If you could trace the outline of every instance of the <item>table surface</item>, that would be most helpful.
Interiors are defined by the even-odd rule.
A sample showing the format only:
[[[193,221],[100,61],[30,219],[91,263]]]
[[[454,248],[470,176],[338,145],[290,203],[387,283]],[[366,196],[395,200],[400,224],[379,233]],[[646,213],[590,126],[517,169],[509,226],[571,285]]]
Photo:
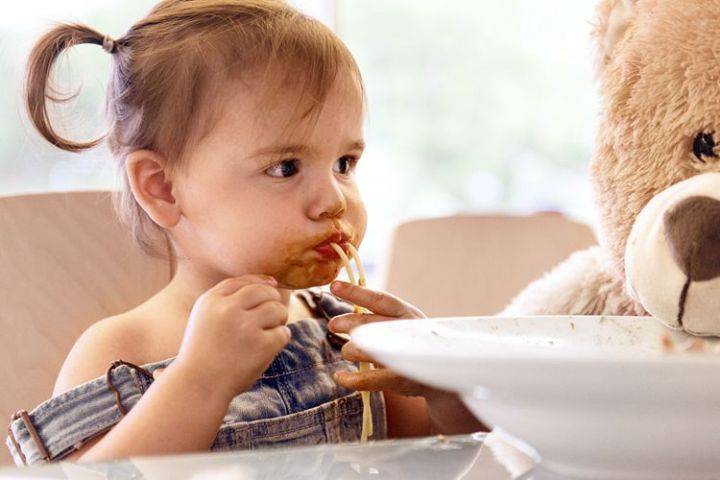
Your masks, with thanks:
[[[257,479],[279,480],[286,479],[318,480],[323,479],[348,479],[439,480],[446,479],[517,480],[533,468],[533,459],[494,433],[446,437],[432,437],[374,442],[365,445],[347,444],[292,448],[125,459],[108,463],[88,464],[60,463],[35,467],[0,469],[0,479],[18,478],[87,480],[112,479],[154,480],[171,478],[179,480],[230,479],[236,480]]]

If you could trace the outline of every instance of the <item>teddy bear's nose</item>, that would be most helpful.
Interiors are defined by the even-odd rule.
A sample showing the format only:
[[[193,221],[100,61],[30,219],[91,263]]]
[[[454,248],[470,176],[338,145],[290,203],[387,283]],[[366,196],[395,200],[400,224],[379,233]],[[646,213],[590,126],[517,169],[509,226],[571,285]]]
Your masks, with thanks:
[[[700,281],[709,280],[720,276],[720,201],[710,197],[702,196],[692,196],[679,202],[665,213],[664,220],[665,234],[674,260],[686,275],[689,281]]]

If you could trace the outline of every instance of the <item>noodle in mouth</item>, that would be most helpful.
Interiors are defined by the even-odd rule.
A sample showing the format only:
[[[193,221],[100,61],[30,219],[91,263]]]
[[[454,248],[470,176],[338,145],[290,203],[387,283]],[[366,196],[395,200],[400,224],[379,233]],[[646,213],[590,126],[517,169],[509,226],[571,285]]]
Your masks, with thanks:
[[[330,245],[336,252],[342,261],[350,283],[363,287],[366,287],[366,280],[365,271],[360,259],[356,248],[351,243],[346,243],[347,248],[355,263],[358,273],[357,281],[350,264],[350,260],[343,249],[337,243],[330,243]],[[370,392],[365,391],[361,392],[363,406],[361,443],[366,442],[373,434],[373,423],[370,399]],[[360,362],[359,367],[360,371],[367,371],[372,369],[372,364],[367,362]],[[355,305],[354,312],[362,314],[371,313],[370,311],[362,307]]]

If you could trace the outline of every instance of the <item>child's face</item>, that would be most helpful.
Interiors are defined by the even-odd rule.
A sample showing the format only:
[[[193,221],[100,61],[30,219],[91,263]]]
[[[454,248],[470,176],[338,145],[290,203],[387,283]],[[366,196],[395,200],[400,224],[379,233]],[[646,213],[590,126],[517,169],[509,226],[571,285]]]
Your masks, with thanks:
[[[173,178],[173,193],[182,213],[182,220],[171,232],[181,254],[210,277],[237,276],[250,273],[273,275],[282,287],[293,289],[325,284],[333,280],[339,271],[341,261],[326,248],[315,249],[334,235],[357,246],[363,240],[366,224],[366,213],[356,185],[354,169],[363,149],[363,103],[359,82],[345,74],[333,86],[319,115],[299,119],[306,106],[297,107],[298,95],[294,88],[266,90],[250,82],[236,82],[229,85],[227,98],[223,102],[224,111],[213,129],[189,154],[187,166]],[[281,91],[269,100],[267,91]]]

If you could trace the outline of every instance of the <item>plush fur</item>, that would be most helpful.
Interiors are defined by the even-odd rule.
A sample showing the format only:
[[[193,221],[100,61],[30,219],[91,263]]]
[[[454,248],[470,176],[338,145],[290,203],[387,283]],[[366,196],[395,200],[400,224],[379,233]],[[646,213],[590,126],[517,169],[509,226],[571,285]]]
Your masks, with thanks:
[[[623,262],[626,242],[636,217],[642,209],[654,196],[670,186],[695,175],[719,170],[720,161],[699,162],[693,154],[693,141],[698,132],[718,132],[715,137],[720,138],[720,0],[602,0],[598,7],[594,36],[598,47],[597,66],[602,101],[602,112],[591,169],[591,177],[600,218],[599,233],[600,246],[575,254],[544,277],[528,286],[502,313],[514,315],[550,314],[574,314],[643,315],[646,311],[625,292]]]

